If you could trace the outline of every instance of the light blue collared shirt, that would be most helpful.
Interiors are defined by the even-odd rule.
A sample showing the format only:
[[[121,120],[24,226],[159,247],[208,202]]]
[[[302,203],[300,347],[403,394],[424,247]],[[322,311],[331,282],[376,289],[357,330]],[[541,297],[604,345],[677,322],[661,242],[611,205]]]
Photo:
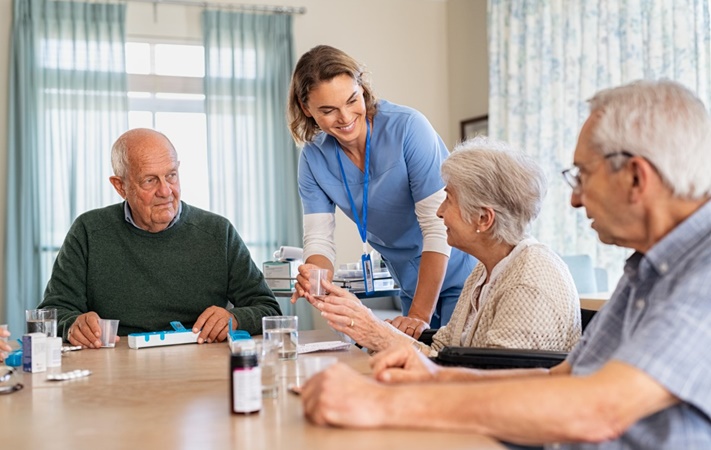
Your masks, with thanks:
[[[124,208],[125,220],[131,224],[138,229],[142,229],[136,224],[134,220],[129,206],[127,201],[124,201]],[[171,228],[179,219],[182,211],[182,201],[179,201],[179,207],[177,213],[171,221],[166,228],[167,229]]]
[[[707,203],[676,227],[645,254],[635,253],[627,260],[624,274],[610,301],[594,318],[581,340],[568,357],[574,376],[591,374],[613,359],[632,365],[654,379],[673,395],[680,399],[680,403],[645,418],[633,425],[618,439],[598,444],[572,444],[559,447],[573,449],[706,449],[711,445],[711,201]]]

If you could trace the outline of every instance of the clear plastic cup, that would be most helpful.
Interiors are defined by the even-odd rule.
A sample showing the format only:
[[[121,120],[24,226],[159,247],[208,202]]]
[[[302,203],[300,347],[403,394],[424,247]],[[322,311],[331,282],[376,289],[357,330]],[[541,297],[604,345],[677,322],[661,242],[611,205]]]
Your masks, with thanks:
[[[328,280],[328,269],[312,269],[309,273],[309,280],[310,288],[309,292],[312,296],[317,297],[322,297],[328,294],[326,290],[322,285],[321,282],[323,280]]]
[[[265,340],[255,341],[258,360],[258,364],[261,369],[262,397],[267,398],[276,398],[278,393],[278,381],[277,377],[278,371],[278,348],[273,342]]]
[[[115,343],[119,324],[119,320],[105,319],[99,319],[99,325],[101,329],[101,337],[102,347],[110,348],[115,347]]]

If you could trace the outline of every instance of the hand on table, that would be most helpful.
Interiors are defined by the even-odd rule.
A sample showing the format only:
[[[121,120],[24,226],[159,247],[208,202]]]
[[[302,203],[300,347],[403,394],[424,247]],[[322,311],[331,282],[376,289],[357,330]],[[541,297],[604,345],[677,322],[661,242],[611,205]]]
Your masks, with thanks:
[[[430,360],[426,355],[419,351],[412,345],[403,345],[391,346],[389,349],[375,355],[371,361],[371,365],[374,376],[377,380],[389,383],[398,383],[431,381],[435,379],[437,374],[442,368]]]
[[[229,319],[232,319],[232,326],[235,331],[238,327],[237,320],[234,315],[224,308],[216,306],[210,306],[200,315],[193,326],[193,333],[200,332],[197,343],[200,344],[204,343],[221,342],[227,338],[228,331]]]
[[[383,387],[370,378],[362,375],[345,365],[339,363],[311,377],[302,388],[301,393],[303,409],[308,420],[317,425],[346,425],[350,427],[374,427],[382,424],[384,419],[383,414],[384,409],[380,400]]]
[[[95,312],[91,311],[78,316],[70,327],[67,334],[67,339],[70,344],[84,348],[88,348],[97,349],[102,347],[101,336],[101,328],[99,325],[99,315]],[[115,342],[119,342],[120,337],[116,336]]]

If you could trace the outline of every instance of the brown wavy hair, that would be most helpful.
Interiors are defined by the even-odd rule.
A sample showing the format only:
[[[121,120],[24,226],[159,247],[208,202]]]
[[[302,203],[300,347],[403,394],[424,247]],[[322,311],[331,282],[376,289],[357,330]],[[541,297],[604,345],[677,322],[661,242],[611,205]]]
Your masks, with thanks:
[[[355,60],[341,50],[325,45],[320,45],[313,48],[300,57],[295,68],[290,85],[287,109],[287,119],[290,131],[295,142],[300,145],[312,141],[315,135],[319,133],[320,129],[313,117],[309,117],[303,112],[301,105],[307,105],[310,91],[323,82],[329,81],[340,75],[348,75],[362,87],[366,108],[366,114],[371,119],[377,112],[377,99],[371,86],[365,66]]]

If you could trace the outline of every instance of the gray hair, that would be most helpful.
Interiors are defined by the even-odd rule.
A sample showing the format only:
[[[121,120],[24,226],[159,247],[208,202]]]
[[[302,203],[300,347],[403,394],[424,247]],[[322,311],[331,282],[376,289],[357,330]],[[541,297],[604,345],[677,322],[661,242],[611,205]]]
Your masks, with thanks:
[[[484,207],[490,207],[495,211],[496,216],[492,230],[492,236],[499,241],[515,245],[525,237],[529,225],[538,216],[547,188],[547,182],[543,171],[533,159],[520,152],[513,149],[508,143],[483,136],[478,136],[458,144],[442,166],[442,175],[448,187],[456,193],[462,217],[468,224],[480,215]]]
[[[111,162],[114,175],[120,178],[124,179],[128,172],[128,148],[126,135],[124,134],[116,140],[111,149]]]
[[[656,81],[641,80],[618,87],[599,91],[590,101],[591,114],[596,114],[598,118],[596,125],[591,131],[591,144],[603,155],[623,151],[643,157],[655,167],[663,182],[671,189],[676,197],[696,200],[711,195],[711,119],[701,100],[691,91],[677,82],[664,79]],[[611,161],[613,169],[618,170],[622,165],[624,160]]]

